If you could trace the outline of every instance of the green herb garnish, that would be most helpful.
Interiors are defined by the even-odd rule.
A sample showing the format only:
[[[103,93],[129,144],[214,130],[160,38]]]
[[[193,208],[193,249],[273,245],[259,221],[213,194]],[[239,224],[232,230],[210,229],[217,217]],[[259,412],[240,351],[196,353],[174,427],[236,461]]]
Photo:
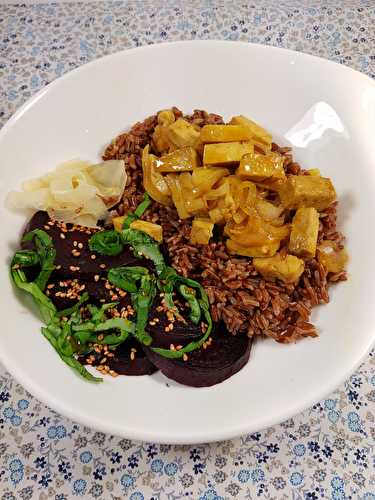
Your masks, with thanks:
[[[52,240],[48,234],[44,230],[36,229],[27,233],[23,238],[24,243],[34,241],[35,246],[41,268],[41,270],[35,281],[39,288],[43,291],[54,268],[54,262],[56,255],[56,251],[53,245]]]
[[[148,194],[144,192],[143,200],[138,206],[134,212],[133,213],[129,213],[125,219],[123,224],[123,228],[125,229],[129,228],[131,223],[136,220],[140,218],[147,209],[152,202],[152,201]]]
[[[107,230],[105,231],[99,231],[92,236],[89,240],[89,247],[91,251],[95,251],[101,255],[114,256],[119,255],[123,250],[123,245],[119,231],[111,230]]]

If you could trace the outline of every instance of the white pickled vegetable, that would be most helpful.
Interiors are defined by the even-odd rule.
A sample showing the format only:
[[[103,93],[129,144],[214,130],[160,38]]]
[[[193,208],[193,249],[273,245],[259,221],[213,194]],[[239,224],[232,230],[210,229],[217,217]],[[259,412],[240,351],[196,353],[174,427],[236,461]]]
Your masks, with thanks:
[[[119,160],[112,160],[93,165],[87,162],[77,160],[68,162],[58,166],[55,170],[42,177],[26,181],[22,184],[23,192],[9,192],[6,203],[8,208],[19,210],[46,210],[52,219],[92,227],[97,226],[98,220],[106,219],[108,215],[108,210],[120,200],[125,187],[127,178],[123,162]]]

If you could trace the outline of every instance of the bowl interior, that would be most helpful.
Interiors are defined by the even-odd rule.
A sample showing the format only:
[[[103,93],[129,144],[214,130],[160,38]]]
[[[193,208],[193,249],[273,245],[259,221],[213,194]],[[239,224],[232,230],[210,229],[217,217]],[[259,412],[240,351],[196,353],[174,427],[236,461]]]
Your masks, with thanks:
[[[3,324],[0,340],[0,358],[11,372],[27,389],[54,409],[90,426],[129,438],[178,443],[190,443],[223,439],[262,428],[287,418],[323,397],[344,380],[365,356],[374,341],[374,268],[371,264],[375,240],[371,225],[374,211],[375,157],[373,134],[375,127],[375,86],[368,78],[347,68],[313,57],[285,50],[239,43],[205,41],[165,44],[121,52],[81,67],[45,88],[17,113],[0,133],[0,154],[2,169],[0,184],[2,201],[9,190],[19,188],[21,180],[44,173],[60,162],[74,158],[98,160],[105,145],[120,132],[158,110],[175,105],[187,112],[196,109],[203,109],[230,117],[237,114],[247,115],[270,130],[279,144],[292,145],[295,158],[306,168],[319,168],[324,176],[332,177],[339,196],[339,227],[346,234],[350,256],[349,281],[331,289],[331,304],[314,310],[313,319],[320,331],[320,337],[285,346],[261,339],[256,341],[249,364],[236,375],[220,385],[204,389],[195,389],[181,386],[161,376],[107,379],[100,385],[92,385],[81,380],[62,363],[39,332],[40,322],[28,307],[28,302],[13,291],[8,278],[9,259],[17,243],[25,219],[3,210],[0,246],[3,295],[0,307]]]

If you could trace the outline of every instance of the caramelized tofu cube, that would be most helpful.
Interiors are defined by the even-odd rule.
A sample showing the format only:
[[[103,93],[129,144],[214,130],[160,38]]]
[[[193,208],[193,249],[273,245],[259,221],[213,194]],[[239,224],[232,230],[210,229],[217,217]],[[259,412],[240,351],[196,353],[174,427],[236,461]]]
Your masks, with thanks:
[[[176,149],[176,150],[157,159],[155,163],[155,170],[164,173],[179,172],[190,171],[198,166],[198,156],[196,150],[189,146],[180,149]]]
[[[272,145],[272,135],[266,130],[258,124],[244,116],[240,115],[241,116],[236,116],[231,119],[230,124],[239,125],[243,126],[247,128],[251,134],[252,138],[268,146]]]
[[[121,231],[123,229],[123,225],[125,218],[125,216],[117,216],[119,217],[114,217],[112,220],[113,225],[115,230],[117,231]]]
[[[217,143],[224,142],[243,141],[247,141],[251,139],[252,135],[248,128],[241,125],[206,125],[202,127],[200,134],[201,142],[206,143]]]
[[[254,258],[253,261],[254,268],[266,279],[273,280],[278,279],[286,283],[297,283],[304,270],[304,261],[292,255],[281,256],[279,253],[271,257],[261,258]]]
[[[289,251],[293,254],[300,257],[309,258],[315,257],[317,242],[319,227],[319,214],[315,208],[299,208],[293,218],[289,244]]]
[[[239,162],[243,156],[254,151],[254,145],[250,142],[230,142],[226,143],[206,144],[204,148],[203,161],[204,165],[221,165],[225,166],[235,164]]]
[[[236,172],[237,175],[255,182],[261,182],[267,180],[281,180],[285,179],[285,174],[283,166],[284,160],[282,156],[276,153],[270,153],[266,155],[258,153],[250,153],[242,157],[240,164]]]
[[[187,121],[181,118],[180,118],[168,126],[167,131],[168,140],[177,148],[181,148],[187,146],[196,147],[199,141],[200,135],[199,131],[191,124]]]
[[[130,224],[130,228],[133,229],[143,232],[147,234],[152,238],[158,242],[161,243],[163,240],[163,233],[162,226],[157,224],[146,221],[140,220],[135,220]]]
[[[279,241],[270,242],[260,246],[243,246],[236,242],[230,239],[226,239],[226,244],[227,248],[230,253],[248,257],[270,257],[275,255],[280,245]]]
[[[336,198],[336,193],[333,185],[330,179],[316,176],[290,176],[284,184],[279,192],[282,205],[286,208],[293,209],[297,209],[303,207],[313,207],[319,210],[325,210]]]
[[[190,242],[193,244],[203,244],[207,245],[213,233],[214,224],[210,220],[199,218],[195,218],[192,223],[192,227],[190,237]]]

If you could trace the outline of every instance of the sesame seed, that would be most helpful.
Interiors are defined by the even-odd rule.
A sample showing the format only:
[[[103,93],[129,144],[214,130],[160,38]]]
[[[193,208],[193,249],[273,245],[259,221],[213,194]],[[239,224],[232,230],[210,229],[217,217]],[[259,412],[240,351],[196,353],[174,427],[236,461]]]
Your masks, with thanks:
[[[91,257],[92,260],[95,260],[96,259],[96,255],[94,254],[92,254]]]
[[[131,348],[131,352],[137,352],[137,349],[135,348]]]
[[[100,264],[99,267],[103,269],[107,268],[106,267],[106,265],[104,264]]]
[[[47,285],[47,289],[51,289],[54,288],[55,285],[52,283]]]
[[[78,245],[77,241],[73,241],[73,246],[76,247],[77,247],[77,243]]]
[[[100,364],[104,364],[107,360],[107,359],[105,356],[100,362]]]
[[[174,344],[170,344],[170,350],[175,351],[175,347]]]
[[[78,243],[78,247],[79,249],[83,249],[83,244],[82,243]]]
[[[66,238],[65,234],[61,233],[60,232],[60,237],[61,239],[65,239]]]
[[[50,226],[46,225],[44,225],[44,229],[46,230],[50,230]]]
[[[130,359],[133,361],[135,358],[135,354],[136,353],[132,352],[130,354]]]
[[[183,346],[182,345],[178,345],[177,347],[176,345],[176,349],[177,351],[183,348]]]
[[[183,357],[183,361],[187,361],[188,359],[188,357],[186,353],[184,353],[182,359]]]
[[[99,275],[95,275],[94,278],[94,279],[96,282],[99,281],[100,277]]]
[[[156,325],[156,322],[155,321],[151,321],[150,320],[149,325],[154,326]]]
[[[61,265],[57,265],[56,268],[56,270],[60,270],[62,266]]]

